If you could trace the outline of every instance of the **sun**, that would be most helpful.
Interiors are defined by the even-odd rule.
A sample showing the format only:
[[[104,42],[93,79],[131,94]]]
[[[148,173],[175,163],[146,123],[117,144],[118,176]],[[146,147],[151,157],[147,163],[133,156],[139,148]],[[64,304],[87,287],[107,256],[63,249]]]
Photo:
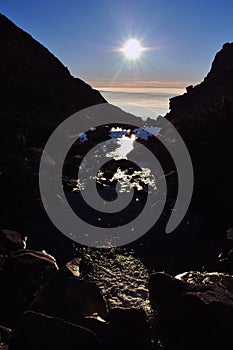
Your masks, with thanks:
[[[137,39],[133,39],[133,38],[128,40],[122,49],[123,53],[124,53],[125,57],[131,60],[135,60],[138,59],[141,54],[141,53],[143,50],[143,49],[140,43]]]

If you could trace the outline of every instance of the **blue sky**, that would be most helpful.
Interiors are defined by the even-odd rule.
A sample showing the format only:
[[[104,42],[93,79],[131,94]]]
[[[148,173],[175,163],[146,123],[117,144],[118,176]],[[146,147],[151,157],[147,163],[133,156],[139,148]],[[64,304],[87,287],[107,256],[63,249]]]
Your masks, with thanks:
[[[145,94],[138,100],[150,98],[150,105],[144,104],[145,108],[149,107],[163,111],[167,110],[168,98],[181,90],[190,83],[200,82],[208,72],[215,53],[221,49],[224,42],[233,42],[233,1],[205,0],[188,1],[180,0],[129,0],[68,0],[64,1],[46,0],[35,1],[27,0],[16,1],[0,0],[0,11],[42,43],[60,59],[68,67],[72,74],[81,78],[104,91],[105,96],[111,96],[111,101],[117,101],[130,103],[137,99],[139,93]],[[142,53],[140,59],[135,62],[127,60],[119,50],[129,37],[139,38],[143,47],[150,49]],[[156,89],[160,88],[160,93],[164,92],[163,99],[158,94],[158,90],[154,90],[156,102],[153,107],[152,87]],[[139,89],[138,81],[140,81],[140,89],[135,92],[134,88]],[[160,108],[158,101],[159,97],[161,102]]]

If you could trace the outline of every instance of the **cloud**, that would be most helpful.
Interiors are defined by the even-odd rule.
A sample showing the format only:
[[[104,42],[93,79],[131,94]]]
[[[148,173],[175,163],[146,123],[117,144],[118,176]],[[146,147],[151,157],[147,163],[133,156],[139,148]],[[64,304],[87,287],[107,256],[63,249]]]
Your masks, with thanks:
[[[196,85],[196,82],[184,81],[158,81],[152,80],[148,81],[138,80],[125,80],[117,81],[101,80],[99,81],[92,81],[88,82],[95,88],[98,89],[107,100],[108,102],[118,106],[126,111],[141,117],[144,119],[148,117],[155,118],[159,115],[165,115],[169,110],[169,99],[172,97],[183,94],[185,91],[185,87],[192,85]]]
[[[169,99],[174,96],[184,93],[184,89],[176,88],[118,88],[108,88],[100,88],[101,94],[105,97],[108,102],[117,106],[128,112],[132,113],[145,119],[148,117],[155,118],[159,115],[165,115],[169,110]]]

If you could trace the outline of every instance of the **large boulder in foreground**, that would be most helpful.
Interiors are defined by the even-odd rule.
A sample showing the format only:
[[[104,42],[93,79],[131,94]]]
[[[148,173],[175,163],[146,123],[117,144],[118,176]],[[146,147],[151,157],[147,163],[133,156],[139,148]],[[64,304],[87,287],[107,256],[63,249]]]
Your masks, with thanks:
[[[148,323],[145,312],[141,309],[135,308],[115,308],[110,310],[106,321],[102,320],[93,316],[85,317],[79,324],[93,331],[97,335],[104,347],[104,349],[121,350],[150,350],[154,349],[153,338],[149,323]]]
[[[60,350],[69,350],[73,349],[84,350],[96,350],[101,348],[100,342],[94,333],[89,330],[84,328],[57,318],[54,318],[30,311],[23,314],[18,324],[11,337],[9,345],[9,350],[49,350],[53,349]]]
[[[37,295],[30,308],[35,311],[44,313],[56,317],[60,317],[68,321],[76,323],[85,315],[91,315],[96,313],[104,319],[107,317],[108,312],[106,303],[100,289],[94,283],[78,278],[68,269],[60,269],[42,289],[42,291]]]
[[[149,282],[149,291],[150,301],[153,307],[159,311],[159,318],[157,328],[159,337],[166,347],[166,349],[178,350],[189,349],[214,349],[229,350],[229,344],[233,344],[233,336],[232,332],[233,326],[233,295],[222,288],[214,285],[193,285],[175,278],[165,273],[156,273],[151,275]]]
[[[58,268],[55,258],[48,254],[44,251],[35,251],[27,249],[28,250],[20,250],[16,251],[10,255],[6,263],[6,267],[5,268],[10,280],[11,280],[15,283],[25,284],[26,280],[30,282],[29,284],[32,286],[34,285],[36,289],[45,283]]]
[[[19,317],[30,305],[38,291],[58,269],[55,259],[50,255],[43,251],[34,251],[26,249],[27,250],[19,250],[12,252],[5,260],[4,265],[0,272],[1,287],[0,292],[0,322],[8,326],[14,326]]]
[[[130,349],[141,350],[139,349],[148,350],[153,349],[152,344],[152,335],[149,324],[147,320],[145,312],[143,310],[134,308],[129,309],[119,308],[113,308],[109,313],[108,319],[112,336],[109,340],[108,349],[123,349],[125,350]]]

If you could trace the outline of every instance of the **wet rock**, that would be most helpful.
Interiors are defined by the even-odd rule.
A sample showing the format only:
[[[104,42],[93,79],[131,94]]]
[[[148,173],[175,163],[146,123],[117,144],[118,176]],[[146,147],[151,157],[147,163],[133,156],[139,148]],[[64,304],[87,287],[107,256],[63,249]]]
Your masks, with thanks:
[[[12,335],[9,345],[9,350],[42,350],[49,350],[53,349],[60,350],[82,349],[89,350],[94,350],[101,349],[100,342],[94,333],[89,330],[84,328],[57,318],[53,318],[45,315],[30,311],[25,313],[24,313]]]
[[[99,288],[94,283],[83,280],[73,276],[71,272],[63,269],[57,272],[53,277],[37,296],[31,305],[31,309],[48,314],[49,315],[62,318],[65,320],[73,322],[77,322],[85,315],[90,315],[96,313],[103,318],[106,318],[108,313],[106,303]]]
[[[127,252],[122,249],[120,251],[116,249],[111,249],[103,251],[102,250],[96,251],[91,253],[92,261],[88,259],[90,262],[84,269],[81,260],[81,267],[80,265],[81,276],[85,279],[92,281],[100,288],[106,298],[109,308],[109,309],[116,308],[143,308],[146,312],[150,313],[150,307],[148,299],[148,290],[146,284],[148,277],[148,271],[139,259],[132,255],[132,252]]]
[[[26,243],[27,237],[15,231],[6,229],[2,229],[1,231],[0,229],[0,244],[5,250],[10,251],[14,251],[20,249],[25,249],[26,247]],[[0,250],[1,252],[1,248]]]
[[[218,349],[229,349],[229,344],[232,344],[233,340],[232,330],[233,324],[233,296],[225,290],[220,287],[213,285],[194,285],[177,279],[164,273],[157,273],[150,276],[149,285],[150,301],[154,308],[159,311],[159,318],[157,326],[158,335],[160,339],[165,345],[167,349],[183,349],[205,349],[209,348]]]
[[[223,288],[227,291],[231,293],[233,293],[233,276],[230,275],[225,273],[213,272],[206,272],[193,271],[189,272],[185,272],[176,276],[176,278],[180,280],[185,281],[191,284],[211,284],[219,286]]]
[[[80,266],[79,268],[80,263],[80,259],[76,258],[73,259],[65,264],[62,268],[62,270],[66,270],[69,275],[70,272],[71,276],[76,277],[80,277]]]

